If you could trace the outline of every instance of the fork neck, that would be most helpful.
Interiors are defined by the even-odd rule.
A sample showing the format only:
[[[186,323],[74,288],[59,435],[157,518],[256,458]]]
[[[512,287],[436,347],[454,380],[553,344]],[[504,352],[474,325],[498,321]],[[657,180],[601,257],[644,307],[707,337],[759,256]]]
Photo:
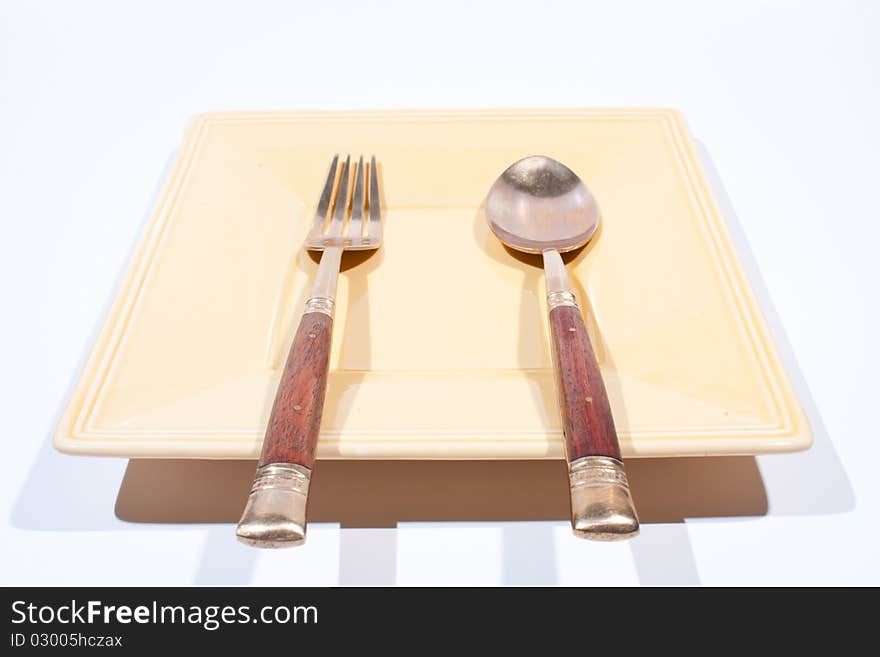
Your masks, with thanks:
[[[318,269],[306,305],[306,312],[324,312],[332,317],[335,302],[338,276],[340,269],[343,247],[335,246],[328,246],[323,250]]]

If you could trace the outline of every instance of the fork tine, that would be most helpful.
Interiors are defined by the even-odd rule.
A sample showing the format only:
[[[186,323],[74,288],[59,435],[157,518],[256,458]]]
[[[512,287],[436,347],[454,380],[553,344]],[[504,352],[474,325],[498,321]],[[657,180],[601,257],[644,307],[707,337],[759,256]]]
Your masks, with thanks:
[[[328,236],[341,236],[344,221],[348,203],[348,183],[350,164],[350,156],[347,156],[342,168],[335,203],[333,217],[328,232]]]
[[[313,222],[312,233],[319,235],[323,232],[332,195],[339,154],[335,154],[332,159],[328,175],[317,206]]]
[[[381,239],[382,232],[381,217],[381,204],[379,191],[377,165],[375,156],[371,156],[371,160],[369,177],[370,179],[369,202],[370,217],[368,227],[368,236],[372,242]]]
[[[363,235],[364,186],[364,173],[363,156],[361,156],[358,161],[354,186],[352,205],[351,219],[348,230],[348,237],[354,241],[360,240]]]

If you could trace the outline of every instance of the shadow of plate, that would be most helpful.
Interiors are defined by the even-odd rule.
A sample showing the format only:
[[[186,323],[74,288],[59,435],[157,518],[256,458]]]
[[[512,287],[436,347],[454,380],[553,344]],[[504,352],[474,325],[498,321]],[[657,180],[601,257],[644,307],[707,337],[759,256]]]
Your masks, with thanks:
[[[340,584],[394,584],[397,545],[394,527],[405,522],[461,522],[502,523],[503,560],[501,577],[504,584],[549,585],[558,583],[552,528],[569,523],[568,477],[563,461],[320,461],[315,469],[310,493],[309,522],[339,523],[343,529],[340,546]],[[639,576],[646,583],[664,582],[695,583],[696,570],[684,527],[659,529],[660,525],[683,522],[686,518],[760,516],[767,512],[767,498],[754,457],[630,460],[628,470],[633,493],[643,524],[643,535],[631,543]],[[130,523],[171,524],[224,523],[210,532],[197,582],[247,582],[257,552],[240,549],[233,537],[233,523],[237,522],[252,481],[255,464],[251,461],[226,461],[134,459],[128,463],[116,503],[116,517]],[[658,539],[664,548],[658,553]]]

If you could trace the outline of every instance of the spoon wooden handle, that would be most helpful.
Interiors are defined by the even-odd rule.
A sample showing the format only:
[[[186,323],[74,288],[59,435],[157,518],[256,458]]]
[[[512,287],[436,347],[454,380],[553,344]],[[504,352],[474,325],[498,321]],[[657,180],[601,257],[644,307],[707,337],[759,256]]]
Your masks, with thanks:
[[[638,533],[639,525],[624,470],[610,406],[600,370],[590,343],[582,315],[572,291],[555,291],[548,294],[550,309],[549,315],[557,380],[557,392],[563,423],[566,452],[569,468],[572,509],[572,526],[576,535],[594,540],[613,540],[633,537]]]

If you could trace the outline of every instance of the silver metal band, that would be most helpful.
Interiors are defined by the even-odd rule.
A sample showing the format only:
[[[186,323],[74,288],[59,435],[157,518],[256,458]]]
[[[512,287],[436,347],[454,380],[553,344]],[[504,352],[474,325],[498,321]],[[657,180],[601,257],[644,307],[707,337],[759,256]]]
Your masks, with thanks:
[[[271,463],[258,468],[248,501],[237,528],[236,534],[241,541],[252,546],[273,548],[299,545],[304,542],[306,531],[306,509],[311,470],[305,466],[289,463]]]
[[[565,290],[548,291],[547,298],[549,309],[552,310],[557,307],[566,306],[578,307],[577,299],[573,292]]]
[[[599,540],[615,540],[633,537],[639,532],[639,524],[623,465],[618,459],[602,456],[586,456],[569,463],[569,472],[572,513],[572,526],[575,534],[584,538]]]
[[[307,496],[310,480],[311,470],[298,464],[284,463],[272,463],[259,467],[250,493],[277,489],[299,493]]]
[[[569,465],[570,485],[572,489],[583,486],[612,485],[620,485],[629,488],[628,481],[621,462],[610,457],[590,456],[578,459]]]
[[[331,317],[333,317],[335,302],[333,298],[327,297],[311,297],[306,301],[304,313],[315,312],[320,312],[326,314]]]

